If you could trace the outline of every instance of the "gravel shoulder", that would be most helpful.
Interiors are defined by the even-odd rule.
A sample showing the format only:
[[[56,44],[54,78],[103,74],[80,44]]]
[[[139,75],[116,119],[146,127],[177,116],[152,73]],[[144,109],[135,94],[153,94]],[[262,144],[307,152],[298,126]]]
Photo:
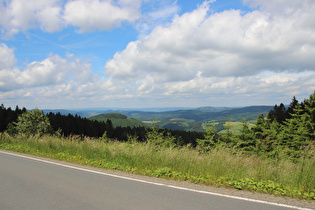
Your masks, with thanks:
[[[143,180],[148,182],[152,182],[166,185],[170,185],[185,188],[221,194],[246,198],[265,201],[269,202],[285,204],[299,207],[306,208],[315,209],[315,202],[304,200],[289,198],[266,194],[256,193],[258,192],[252,192],[221,187],[221,188],[205,185],[195,184],[185,181],[178,181],[146,176],[138,175],[115,170],[114,171],[97,168],[63,161],[35,156],[3,150],[5,152],[16,154],[39,159],[52,162],[70,166],[72,167],[76,167],[94,171],[115,175],[120,176],[126,177],[134,179]]]

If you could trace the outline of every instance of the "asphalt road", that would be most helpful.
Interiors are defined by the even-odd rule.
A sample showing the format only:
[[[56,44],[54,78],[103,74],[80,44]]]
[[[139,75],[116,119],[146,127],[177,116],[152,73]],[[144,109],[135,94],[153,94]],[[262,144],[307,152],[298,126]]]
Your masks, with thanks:
[[[293,207],[263,202],[216,195],[206,192],[138,180],[108,174],[96,171],[79,168],[48,161],[0,151],[0,209],[6,210],[15,209],[38,209],[42,210],[47,209],[135,209],[164,209],[182,209],[224,209],[261,210],[294,209]]]

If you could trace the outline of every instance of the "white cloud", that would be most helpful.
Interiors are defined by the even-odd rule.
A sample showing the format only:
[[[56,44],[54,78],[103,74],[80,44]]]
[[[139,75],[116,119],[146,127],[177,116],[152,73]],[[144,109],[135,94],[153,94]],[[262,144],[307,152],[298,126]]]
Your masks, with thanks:
[[[60,0],[31,0],[27,1],[21,0],[13,0],[9,1],[6,1],[0,5],[0,19],[4,20],[0,22],[0,26],[2,26],[2,29],[8,36],[13,35],[21,31],[25,31],[31,29],[39,27],[45,31],[52,32],[60,29],[62,24],[60,2]]]
[[[169,21],[180,9],[176,1],[170,0],[158,2],[147,0],[59,0],[30,0],[26,2],[23,0],[1,0],[0,9],[0,31],[4,38],[10,38],[20,32],[24,32],[28,30],[40,28],[43,32],[55,32],[69,26],[73,26],[78,28],[78,32],[82,33],[99,30],[109,30],[115,27],[120,27],[122,23],[126,22],[130,24],[134,24],[141,31],[146,33],[159,24],[163,24]],[[149,10],[142,8],[143,4],[145,8],[149,8]]]
[[[83,103],[87,107],[93,102],[101,104],[106,100],[115,100],[120,98],[133,96],[128,93],[127,86],[117,82],[117,80],[100,78],[92,72],[91,64],[85,62],[71,54],[67,54],[65,58],[55,55],[51,55],[47,58],[41,61],[35,61],[28,64],[21,70],[16,65],[14,51],[3,44],[0,44],[0,63],[6,64],[0,66],[0,96],[2,103],[22,106],[26,105],[32,108],[41,106],[56,108],[63,106],[76,107],[74,106],[82,107]]]
[[[245,13],[239,10],[231,10],[209,14],[210,5],[206,2],[194,11],[175,17],[170,24],[157,27],[149,34],[129,43],[125,50],[116,53],[113,58],[105,64],[105,73],[114,81],[123,81],[124,86],[142,96],[168,97],[181,98],[181,103],[192,102],[194,98],[205,101],[214,100],[217,105],[224,105],[233,101],[233,105],[240,105],[250,98],[258,104],[279,103],[279,97],[286,96],[290,99],[293,95],[306,96],[315,90],[315,64],[312,60],[315,56],[315,38],[314,34],[315,26],[312,22],[315,11],[315,4],[308,0],[296,5],[289,1],[287,7],[287,12],[279,13],[275,12],[277,8],[273,10],[271,1],[263,1],[267,6]],[[285,4],[285,0],[277,3]]]
[[[14,54],[14,50],[9,48],[8,46],[2,43],[0,43],[0,72],[2,69],[6,69],[14,67],[16,64],[16,59]]]
[[[271,92],[285,92],[289,95],[293,96],[291,91],[293,86],[295,90],[303,89],[311,92],[315,89],[315,73],[313,72],[292,73],[288,72],[279,73],[269,72],[265,72],[258,75],[253,76],[233,77],[203,77],[199,71],[196,76],[192,79],[188,81],[166,83],[165,89],[169,95],[179,93],[189,93],[193,95],[197,93],[202,94],[210,94],[219,93],[224,94],[231,93],[235,94],[256,92],[254,93]]]
[[[305,0],[307,8],[303,7],[296,10],[292,10],[290,16],[274,13],[268,13],[263,10],[256,10],[244,14],[238,10],[230,10],[218,13],[209,14],[209,4],[205,3],[194,11],[174,18],[168,26],[158,27],[149,34],[136,41],[130,43],[124,51],[116,53],[112,60],[108,61],[105,67],[105,71],[107,75],[120,78],[131,78],[137,75],[144,78],[147,74],[154,75],[155,81],[187,81],[192,79],[199,70],[206,77],[221,77],[255,75],[265,71],[272,71],[276,72],[289,71],[301,72],[315,69],[315,64],[312,60],[315,56],[315,38],[314,34],[315,26],[307,23],[315,15],[315,3]]]
[[[307,9],[315,3],[311,0],[304,0],[300,1],[292,0],[284,0],[286,1],[280,0],[243,0],[244,3],[249,5],[254,8],[258,8],[263,11],[265,11],[273,13],[279,13],[286,14],[290,15],[301,9],[303,10]]]
[[[315,4],[308,0],[292,1],[276,1],[275,5],[286,9],[282,11],[274,6],[271,1],[249,0],[245,2],[259,8],[247,13],[237,10],[231,10],[220,12],[210,12],[211,4],[205,3],[192,12],[177,16],[168,24],[163,23],[151,32],[128,44],[125,50],[118,52],[105,64],[105,77],[93,74],[91,65],[69,53],[64,57],[52,55],[45,59],[29,63],[23,69],[17,68],[14,50],[3,44],[0,45],[0,98],[23,106],[24,101],[42,107],[75,107],[110,106],[140,107],[151,106],[201,106],[205,105],[228,106],[251,105],[249,100],[257,104],[289,103],[293,95],[306,97],[315,90],[315,64],[313,60],[315,56],[315,16]],[[0,24],[12,33],[38,26],[47,31],[55,31],[63,24],[60,15],[65,14],[64,22],[77,27],[80,32],[95,30],[106,30],[119,25],[124,21],[132,22],[139,18],[140,0],[101,1],[93,0],[88,5],[86,0],[68,1],[63,8],[59,1],[49,1],[44,7],[40,2],[18,15],[13,10],[14,3],[22,0],[12,0],[7,5],[0,5]],[[153,21],[159,22],[164,17],[170,17],[176,13],[176,7],[168,9],[161,7],[157,11],[145,14]],[[44,11],[49,8],[53,8],[53,12],[49,14]],[[14,24],[5,26],[5,19]],[[105,15],[115,11],[115,15],[111,17]],[[99,12],[99,9],[110,12]],[[278,97],[286,97],[281,101]]]
[[[47,6],[41,10],[37,13],[37,17],[39,21],[40,27],[43,31],[52,32],[54,32],[60,30],[63,24],[63,22],[61,16],[61,8],[57,6]]]
[[[65,5],[64,18],[68,24],[71,24],[80,28],[79,32],[93,31],[97,29],[104,30],[108,30],[114,27],[120,26],[123,21],[132,22],[139,18],[140,14],[139,9],[141,1],[129,1],[125,0],[123,1],[119,1],[119,5],[114,5],[113,1],[107,0],[102,1],[96,0],[78,0],[74,1],[70,1]]]
[[[5,36],[11,36],[23,31],[38,28],[46,32],[55,32],[62,29],[68,25],[72,25],[79,28],[79,32],[82,32],[98,30],[108,30],[114,27],[120,26],[122,22],[133,22],[141,16],[140,8],[142,0],[120,0],[116,1],[108,0],[71,0],[66,2],[65,0],[8,0],[10,1],[1,0],[0,9],[0,29]]]
[[[80,84],[88,81],[93,80],[94,75],[92,74],[91,65],[87,63],[76,58],[62,58],[57,55],[53,55],[40,62],[36,61],[29,63],[24,69],[20,70],[14,65],[14,56],[11,60],[11,65],[5,66],[0,66],[0,91],[8,91],[16,89],[24,88],[41,87],[48,86],[65,83],[71,80],[75,81]],[[9,65],[9,62],[5,63]],[[8,50],[10,54],[10,49]],[[1,54],[1,47],[0,52]]]

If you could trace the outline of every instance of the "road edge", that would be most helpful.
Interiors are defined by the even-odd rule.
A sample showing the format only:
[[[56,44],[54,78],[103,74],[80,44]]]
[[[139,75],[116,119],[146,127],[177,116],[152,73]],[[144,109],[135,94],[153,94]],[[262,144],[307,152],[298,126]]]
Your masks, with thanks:
[[[38,161],[59,166],[101,175],[109,176],[117,178],[122,179],[138,182],[171,188],[181,190],[189,191],[203,194],[207,194],[217,196],[252,202],[266,204],[276,206],[289,208],[303,210],[313,210],[310,208],[315,208],[315,203],[296,199],[279,197],[271,195],[266,194],[254,193],[245,191],[241,191],[230,189],[225,189],[202,185],[192,184],[194,183],[183,182],[158,178],[126,173],[127,172],[116,171],[112,171],[73,163],[31,155],[22,153],[15,152],[4,150],[0,150],[0,154],[1,153],[18,157],[22,158],[26,158],[31,160]],[[251,198],[249,195],[251,194],[255,196],[262,195],[266,197],[280,198],[281,202],[269,201],[266,199],[261,199]],[[295,202],[301,202],[298,204],[293,204],[295,200]],[[224,193],[217,191],[225,191]],[[304,204],[300,203],[304,201]]]

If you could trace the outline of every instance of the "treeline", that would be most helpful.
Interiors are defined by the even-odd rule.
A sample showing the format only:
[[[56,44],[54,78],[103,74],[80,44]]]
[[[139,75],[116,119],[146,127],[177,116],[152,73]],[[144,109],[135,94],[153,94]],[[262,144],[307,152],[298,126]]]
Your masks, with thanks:
[[[194,132],[175,130],[161,129],[154,126],[152,128],[138,127],[114,127],[111,121],[101,122],[69,114],[65,115],[50,113],[46,115],[50,122],[52,134],[58,133],[65,136],[78,135],[82,137],[87,136],[102,139],[124,141],[138,141],[142,142],[146,141],[155,143],[161,146],[181,146],[190,145],[203,152],[209,151],[215,148],[219,145],[224,144],[229,147],[249,153],[260,155],[275,159],[278,159],[284,156],[293,160],[297,159],[308,154],[314,153],[315,125],[315,91],[309,98],[300,103],[294,97],[287,109],[283,104],[277,105],[268,113],[266,118],[262,115],[258,116],[256,123],[250,129],[247,122],[243,120],[241,132],[237,134],[233,133],[228,122],[224,127],[226,132],[218,134],[216,127],[209,127],[207,132]],[[2,132],[6,130],[12,133],[16,132],[13,125],[17,125],[18,117],[22,114],[27,112],[26,108],[21,109],[17,106],[15,110],[7,109],[1,104],[0,111],[0,131]]]
[[[75,135],[86,136],[98,138],[102,137],[106,131],[106,138],[121,141],[128,141],[132,137],[139,141],[143,142],[147,140],[147,132],[152,131],[152,128],[148,128],[141,126],[113,126],[112,120],[108,119],[105,122],[101,121],[92,120],[85,118],[83,118],[77,115],[74,116],[70,114],[66,115],[61,115],[60,113],[54,114],[55,113],[50,113],[46,115],[49,119],[49,120],[54,132],[58,131],[59,128],[64,136]],[[204,133],[199,132],[174,131],[167,129],[158,129],[158,131],[166,136],[170,133],[176,140],[176,144],[182,146],[187,144],[191,144],[196,146],[196,139],[202,137]]]
[[[23,107],[21,110],[17,105],[16,107],[13,111],[10,106],[9,108],[5,108],[3,104],[1,104],[0,109],[0,132],[4,132],[8,127],[9,124],[17,121],[19,115],[20,115],[25,112],[27,112],[26,108]]]
[[[208,129],[204,139],[197,139],[197,146],[201,151],[210,150],[223,143],[229,146],[249,153],[253,153],[275,159],[283,158],[295,160],[301,157],[311,156],[314,155],[315,131],[315,91],[309,98],[300,103],[293,97],[292,101],[287,108],[281,103],[279,106],[275,105],[273,109],[268,113],[266,118],[262,115],[258,116],[257,120],[254,126],[250,128],[249,127],[245,120],[243,120],[242,128],[240,134],[234,135],[227,124],[225,127],[225,133],[221,134],[218,134],[215,128],[211,127]]]
[[[70,114],[66,115],[63,115],[59,113],[53,113],[51,112],[45,115],[49,120],[51,127],[50,133],[54,134],[57,132],[62,135],[66,137],[73,135],[78,135],[82,137],[86,136],[96,138],[101,138],[106,131],[106,137],[110,139],[121,141],[128,141],[131,136],[142,142],[146,141],[147,137],[147,132],[151,132],[152,128],[148,128],[141,126],[130,127],[130,126],[125,127],[121,126],[114,127],[112,121],[108,119],[106,122],[102,122],[81,117],[77,115],[74,116]],[[22,115],[23,113],[27,113],[27,109],[25,108],[20,109],[17,105],[13,111],[10,107],[6,109],[3,104],[0,107],[0,132],[8,131],[12,133],[17,132],[17,131],[13,129],[14,125],[18,120],[18,116]],[[166,136],[170,133],[170,134],[176,138],[176,144],[182,146],[187,144],[191,144],[196,146],[196,138],[202,138],[203,134],[202,132],[173,131],[168,129],[158,129],[158,131]]]

